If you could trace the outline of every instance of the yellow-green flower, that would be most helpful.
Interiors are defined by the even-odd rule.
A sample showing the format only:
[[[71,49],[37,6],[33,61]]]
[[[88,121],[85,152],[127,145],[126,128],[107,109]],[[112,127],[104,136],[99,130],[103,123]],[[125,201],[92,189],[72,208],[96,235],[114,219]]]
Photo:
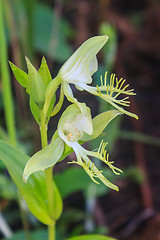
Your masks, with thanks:
[[[90,110],[87,106],[86,109],[85,114],[80,111],[79,107],[78,107],[74,104],[72,104],[65,110],[60,119],[58,126],[58,133],[61,139],[63,139],[66,144],[73,149],[76,155],[78,161],[74,161],[71,163],[75,163],[83,167],[86,172],[91,178],[94,182],[98,184],[99,182],[95,179],[97,178],[102,181],[105,185],[113,189],[118,191],[118,187],[113,184],[107,179],[103,176],[102,171],[99,171],[95,165],[91,160],[90,157],[94,157],[102,161],[106,164],[112,169],[115,174],[120,174],[121,170],[113,166],[113,162],[109,162],[109,154],[107,154],[107,152],[105,148],[106,147],[106,143],[101,142],[98,151],[89,151],[85,149],[80,145],[79,141],[82,141],[84,132],[85,133],[89,135],[92,135],[94,130],[93,127],[93,122],[91,116]]]
[[[46,99],[44,107],[44,112],[46,116],[48,110],[51,99],[53,95],[57,89],[58,86],[61,85],[61,90],[60,99],[58,103],[55,107],[53,111],[52,116],[56,114],[60,109],[62,105],[64,98],[64,94],[70,102],[75,103],[81,108],[81,112],[83,109],[79,103],[76,98],[74,98],[70,85],[70,84],[74,84],[78,90],[84,90],[83,85],[84,84],[90,84],[92,81],[92,75],[97,71],[98,67],[97,57],[96,56],[97,54],[108,40],[108,36],[97,36],[89,39],[82,44],[65,63],[64,63],[55,79],[53,79],[51,83],[48,86],[46,93]]]
[[[75,152],[78,161],[74,161],[71,163],[75,163],[83,167],[83,168],[95,183],[99,183],[96,179],[100,180],[107,186],[113,189],[118,191],[118,187],[113,184],[107,179],[103,176],[102,171],[99,171],[95,165],[91,160],[90,157],[93,157],[98,159],[105,163],[116,174],[120,174],[121,170],[112,165],[114,163],[109,161],[109,156],[105,148],[107,144],[102,141],[97,151],[89,151],[83,148],[81,145],[83,142],[91,140],[98,137],[102,132],[109,122],[117,116],[121,114],[119,111],[115,110],[104,112],[98,115],[92,119],[90,109],[83,103],[81,103],[83,111],[82,113],[80,109],[76,104],[71,104],[63,113],[59,121],[57,130],[53,136],[50,144],[45,148],[41,150],[32,156],[26,165],[23,175],[23,181],[27,182],[28,177],[33,173],[40,170],[44,170],[54,165],[59,161],[63,160],[71,151]],[[66,149],[68,149],[66,154]]]
[[[92,76],[98,69],[98,64],[96,55],[101,49],[107,41],[108,40],[108,36],[96,36],[98,37],[93,37],[84,42],[66,62],[61,68],[58,74],[58,77],[62,78],[62,81],[70,83],[75,84],[75,86],[81,89],[81,83],[90,84],[92,81]]]
[[[60,109],[62,105],[64,98],[64,94],[69,101],[76,104],[80,109],[83,112],[82,106],[74,96],[71,88],[70,84],[74,84],[77,89],[82,91],[85,90],[90,93],[101,98],[110,104],[121,112],[126,114],[137,119],[139,119],[137,115],[128,111],[123,108],[129,106],[130,103],[128,99],[130,95],[135,95],[133,88],[132,90],[128,89],[129,85],[125,85],[125,81],[123,78],[119,79],[113,73],[110,77],[109,81],[107,81],[107,71],[105,74],[104,79],[100,77],[100,86],[91,86],[92,80],[92,75],[98,70],[97,54],[108,40],[108,36],[97,36],[89,39],[80,46],[75,52],[64,64],[59,71],[59,72],[55,79],[50,83],[46,92],[46,102],[44,108],[44,112],[46,113],[49,106],[49,103],[52,96],[58,85],[61,85],[61,89],[60,98],[58,103],[55,107],[53,111],[52,116],[56,114]]]
[[[64,95],[72,104],[63,113],[59,121],[57,130],[54,135],[50,144],[46,147],[31,157],[25,168],[23,176],[24,181],[27,182],[28,177],[33,173],[37,171],[46,169],[56,164],[56,162],[63,160],[72,149],[75,153],[78,161],[73,161],[84,168],[84,169],[94,182],[98,183],[97,178],[103,182],[107,186],[118,191],[118,187],[113,184],[103,176],[102,171],[99,171],[90,158],[91,156],[100,160],[110,167],[115,174],[120,174],[121,170],[112,165],[114,163],[109,161],[109,156],[106,150],[106,144],[102,141],[97,151],[89,151],[83,148],[81,144],[86,141],[89,141],[99,136],[110,121],[118,115],[125,114],[138,119],[137,115],[128,111],[123,108],[129,106],[130,103],[128,99],[130,95],[135,95],[133,89],[128,89],[129,85],[125,85],[125,79],[118,79],[113,73],[110,77],[109,82],[107,79],[107,71],[105,74],[104,79],[101,75],[99,86],[92,86],[92,75],[98,70],[97,54],[108,40],[108,36],[98,36],[89,39],[79,47],[71,57],[64,63],[56,77],[51,81],[49,73],[46,81],[46,71],[48,74],[48,69],[46,65],[38,71],[42,78],[45,86],[43,93],[45,92],[45,100],[42,101],[41,108],[39,112],[43,117],[47,123],[50,117],[56,114],[60,110],[64,100]],[[90,93],[101,98],[118,110],[113,110],[102,113],[92,119],[90,110],[84,103],[80,103],[74,96],[70,84],[74,84],[77,89],[81,91],[85,90]],[[58,87],[61,87],[59,102],[54,106],[55,101],[54,97]],[[42,99],[37,100],[34,99],[33,109],[37,116],[37,102]],[[36,75],[37,85],[39,81],[37,73],[33,72],[35,77]],[[21,76],[22,72],[19,72],[19,76]],[[16,67],[15,71],[19,71]]]

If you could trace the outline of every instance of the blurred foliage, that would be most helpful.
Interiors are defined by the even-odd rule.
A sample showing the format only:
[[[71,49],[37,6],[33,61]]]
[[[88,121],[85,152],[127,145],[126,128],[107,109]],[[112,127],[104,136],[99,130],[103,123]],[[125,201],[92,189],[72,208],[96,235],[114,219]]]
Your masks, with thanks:
[[[24,54],[28,56],[33,56],[33,52],[39,52],[44,55],[49,57],[59,62],[63,62],[71,55],[72,51],[70,46],[68,45],[67,40],[73,36],[73,31],[67,22],[67,21],[62,18],[58,18],[54,10],[44,4],[36,2],[30,6],[26,2],[15,1],[14,8],[14,12],[16,15],[16,30],[23,48]],[[10,42],[12,41],[12,37],[10,34]],[[33,11],[28,11],[29,8]]]
[[[34,22],[34,35],[35,33],[34,46],[35,50],[40,52],[45,55],[50,57],[57,61],[62,62],[63,62],[70,56],[72,52],[71,48],[67,43],[67,39],[72,37],[72,30],[66,20],[62,19],[57,19],[56,16],[55,12],[48,7],[45,6],[41,4],[37,4],[36,9],[35,7]],[[43,35],[42,33],[43,30]]]
[[[112,72],[114,66],[117,50],[118,39],[117,32],[115,28],[115,27],[110,24],[106,22],[105,22],[101,24],[99,32],[100,35],[108,35],[109,37],[107,44],[104,46],[103,51],[103,57],[104,69],[108,71],[108,73],[109,77]]]
[[[86,197],[86,192],[87,192],[89,187],[94,186],[94,192],[95,192],[97,197],[106,193],[111,189],[105,187],[104,184],[95,185],[97,184],[91,182],[89,177],[81,168],[77,167],[70,167],[59,173],[55,174],[55,181],[61,193],[62,198],[66,198],[67,197],[71,194],[78,191],[83,191],[83,192]],[[117,177],[113,172],[109,170],[105,167],[103,167],[102,170],[107,177],[111,182],[115,180]]]
[[[35,231],[30,234],[30,240],[47,240],[47,232],[43,230],[37,230],[39,231]],[[11,240],[21,240],[26,238],[26,236],[24,232],[22,231],[20,231],[16,233],[12,236],[14,237],[8,238],[4,238],[1,240],[8,240],[6,239]],[[61,240],[59,239],[57,238],[57,240]]]
[[[17,199],[17,192],[16,187],[12,180],[11,179],[4,175],[0,175],[0,198],[8,199],[10,200]]]

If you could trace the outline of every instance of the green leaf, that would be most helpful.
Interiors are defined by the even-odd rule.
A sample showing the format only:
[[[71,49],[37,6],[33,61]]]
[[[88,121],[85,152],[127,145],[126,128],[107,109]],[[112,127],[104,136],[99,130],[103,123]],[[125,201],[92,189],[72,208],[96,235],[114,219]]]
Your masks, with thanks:
[[[30,232],[30,237],[32,237],[28,239],[33,240],[47,240],[47,232],[43,230],[36,230],[38,231]],[[26,233],[23,231],[19,231],[15,233],[14,233],[12,237],[8,238],[4,238],[1,240],[8,240],[6,239],[11,240],[19,240],[26,239]]]
[[[5,169],[5,167],[4,163],[0,161],[0,169]]]
[[[22,178],[22,176],[23,170],[26,164],[29,159],[29,156],[28,156],[15,147],[12,146],[3,141],[0,140],[0,160],[2,160],[5,164],[8,170],[10,175],[26,202],[31,212],[35,215],[38,220],[45,224],[53,224],[54,222],[50,215],[48,206],[47,191],[45,181],[45,176],[43,172],[37,173],[30,177],[30,178],[27,184],[23,183]]]
[[[54,165],[60,158],[63,152],[64,148],[64,143],[58,135],[49,145],[33,155],[28,161],[24,170],[23,177],[24,182],[27,182],[28,177],[33,173],[37,171],[44,170]]]
[[[85,235],[81,236],[69,238],[66,240],[115,240],[115,239],[110,237],[99,235]]]
[[[57,187],[55,183],[53,181],[53,191],[54,199],[53,203],[54,217],[55,220],[58,220],[62,213],[63,208],[63,204],[61,196]]]
[[[26,56],[26,61],[28,69],[28,83],[26,91],[27,91],[32,99],[39,107],[40,108],[42,108],[44,103],[45,97],[45,85],[43,79],[40,74],[31,63],[27,57]]]
[[[84,134],[81,139],[81,141],[89,141],[98,137],[110,122],[112,120],[117,116],[122,114],[121,113],[121,112],[117,110],[110,110],[112,111],[108,111],[101,113],[94,118],[93,119],[93,134],[91,135],[89,135],[85,133]]]
[[[28,74],[23,71],[11,62],[9,61],[10,66],[13,72],[16,79],[20,84],[22,86],[26,88],[28,83]]]

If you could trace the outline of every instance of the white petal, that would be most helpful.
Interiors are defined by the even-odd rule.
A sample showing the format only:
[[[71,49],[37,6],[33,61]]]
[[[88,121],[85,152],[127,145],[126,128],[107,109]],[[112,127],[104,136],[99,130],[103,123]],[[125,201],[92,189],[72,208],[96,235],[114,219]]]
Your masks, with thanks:
[[[91,76],[98,70],[98,63],[96,55],[90,62],[89,64],[89,68]]]
[[[108,37],[106,36],[98,36],[89,39],[80,46],[77,50],[67,61],[61,68],[59,72],[59,74],[62,80],[67,82],[70,83],[76,84],[78,82],[82,82],[88,84],[92,83],[92,79],[91,77],[96,70],[97,72],[97,61],[96,56],[97,54],[104,45],[108,39]]]
[[[61,117],[59,121],[58,128],[58,133],[61,138],[65,141],[68,146],[70,146],[70,142],[76,142],[81,139],[82,136],[84,132],[90,135],[93,133],[93,127],[92,120],[91,116],[90,109],[83,104],[84,112],[83,110],[83,114],[80,110],[79,107],[74,104],[72,104],[65,110]]]

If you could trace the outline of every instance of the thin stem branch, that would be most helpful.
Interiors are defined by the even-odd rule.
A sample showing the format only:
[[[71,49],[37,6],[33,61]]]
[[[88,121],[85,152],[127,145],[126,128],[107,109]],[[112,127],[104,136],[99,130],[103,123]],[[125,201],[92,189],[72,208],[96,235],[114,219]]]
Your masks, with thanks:
[[[47,191],[48,199],[49,208],[52,219],[53,217],[54,212],[53,205],[53,186],[52,175],[53,167],[51,167],[45,170],[46,182]],[[44,112],[42,110],[41,115],[41,123],[40,128],[41,138],[42,148],[44,148],[48,145],[47,136],[47,124],[46,124]],[[48,226],[48,240],[55,240],[55,224]]]
[[[48,228],[48,236],[49,234],[48,240],[55,240],[55,224],[53,225],[49,225]]]

